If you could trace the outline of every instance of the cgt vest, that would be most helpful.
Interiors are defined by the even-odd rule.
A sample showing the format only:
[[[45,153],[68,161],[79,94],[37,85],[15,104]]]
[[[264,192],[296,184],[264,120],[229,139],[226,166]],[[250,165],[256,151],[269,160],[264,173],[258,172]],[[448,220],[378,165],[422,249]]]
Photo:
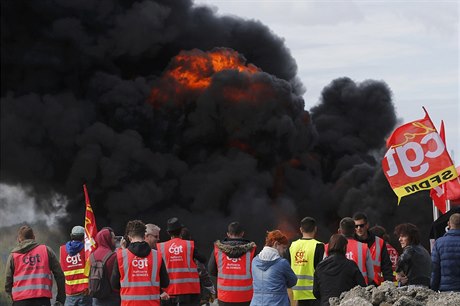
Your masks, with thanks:
[[[217,281],[218,299],[221,301],[229,303],[246,302],[251,301],[253,294],[251,264],[255,251],[255,247],[238,258],[230,258],[215,245],[214,248],[214,255],[218,271]]]
[[[88,289],[88,277],[84,275],[85,261],[85,252],[84,248],[77,254],[71,257],[67,252],[65,244],[60,247],[60,262],[65,278],[65,289],[66,295],[75,295],[83,293]]]
[[[382,273],[381,270],[381,260],[382,248],[385,247],[385,243],[383,239],[379,237],[375,236],[375,241],[370,248],[371,257],[374,270],[374,281],[377,286],[381,284],[381,279],[383,279]]]
[[[170,280],[170,285],[164,290],[170,295],[195,294],[200,294],[200,288],[199,276],[196,264],[193,258],[194,246],[194,242],[189,240],[185,240],[178,238],[174,238],[169,241],[157,244],[159,253],[160,253],[166,265],[166,266]]]
[[[161,256],[154,250],[146,257],[138,257],[127,249],[118,248],[117,253],[117,258],[120,275],[120,290],[121,306],[141,306],[145,305],[152,306],[160,306],[160,278]]]
[[[23,254],[19,253],[13,253],[12,255],[15,269],[14,268],[12,295],[13,301],[17,301],[34,298],[52,298],[52,277],[49,262],[47,248],[45,245],[39,245],[27,253]]]
[[[291,267],[298,279],[296,285],[292,287],[294,300],[311,300],[315,299],[313,292],[314,259],[316,245],[321,242],[314,239],[300,239],[293,242],[292,243],[289,249],[291,260]]]
[[[368,247],[367,244],[359,242],[354,239],[350,238],[347,238],[348,242],[347,247],[346,256],[349,260],[353,260],[358,266],[358,267],[362,274],[365,280],[366,284],[369,284],[369,282],[366,264],[366,259]]]

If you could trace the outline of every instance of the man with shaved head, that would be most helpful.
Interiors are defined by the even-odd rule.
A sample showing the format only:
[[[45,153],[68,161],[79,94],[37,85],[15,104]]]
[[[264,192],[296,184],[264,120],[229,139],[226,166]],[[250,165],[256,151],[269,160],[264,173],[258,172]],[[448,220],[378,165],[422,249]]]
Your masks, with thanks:
[[[444,236],[437,239],[433,247],[431,256],[432,260],[431,289],[442,291],[455,291],[460,292],[460,213],[455,213],[450,216],[448,223],[448,227],[449,229]]]

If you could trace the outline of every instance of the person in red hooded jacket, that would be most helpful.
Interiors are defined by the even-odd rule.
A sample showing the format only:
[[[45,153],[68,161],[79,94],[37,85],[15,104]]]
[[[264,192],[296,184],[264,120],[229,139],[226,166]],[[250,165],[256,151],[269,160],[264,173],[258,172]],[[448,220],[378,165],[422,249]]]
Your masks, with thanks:
[[[96,234],[95,240],[97,244],[97,249],[92,253],[94,256],[94,260],[98,260],[102,261],[108,253],[113,253],[108,258],[105,265],[105,275],[108,279],[109,283],[111,278],[114,265],[116,259],[115,246],[115,235],[112,229],[108,227],[105,227]],[[118,306],[121,302],[120,297],[119,290],[112,288],[112,294],[106,298],[103,299],[93,298],[93,306]]]

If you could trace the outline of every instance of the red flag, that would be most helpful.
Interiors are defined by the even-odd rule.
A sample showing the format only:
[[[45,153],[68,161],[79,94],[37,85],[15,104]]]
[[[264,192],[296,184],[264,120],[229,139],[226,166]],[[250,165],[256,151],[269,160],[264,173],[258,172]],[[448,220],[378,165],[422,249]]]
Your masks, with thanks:
[[[400,198],[422,190],[429,190],[437,186],[450,180],[455,179],[458,175],[442,140],[440,136],[437,132],[425,109],[425,118],[405,124],[397,128],[389,138],[387,142],[388,149],[382,162],[382,168],[394,192]]]
[[[447,197],[446,188],[446,184],[442,184],[430,190],[430,195],[432,199],[435,206],[440,210],[442,214],[446,213],[446,205]],[[446,146],[445,135],[444,123],[442,120],[439,134],[441,139],[444,143]]]
[[[97,228],[95,218],[90,202],[87,190],[86,185],[83,185],[83,190],[84,190],[86,210],[85,215],[85,256],[86,260],[85,273],[87,276],[89,273],[89,259],[90,255],[97,247],[96,243],[94,239],[97,234]]]
[[[446,196],[449,201],[450,200],[455,201],[460,200],[460,176],[457,178],[446,183],[445,182]],[[456,168],[458,174],[459,173],[460,173],[460,166]]]

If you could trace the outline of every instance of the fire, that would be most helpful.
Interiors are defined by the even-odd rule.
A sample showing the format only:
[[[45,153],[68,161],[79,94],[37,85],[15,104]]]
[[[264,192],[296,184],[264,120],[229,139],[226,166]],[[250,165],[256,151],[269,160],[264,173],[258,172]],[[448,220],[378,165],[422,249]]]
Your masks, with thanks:
[[[225,70],[237,70],[243,73],[253,74],[261,71],[259,68],[251,64],[246,64],[245,58],[233,50],[220,48],[207,52],[195,49],[190,51],[183,51],[173,59],[162,77],[151,91],[150,102],[157,107],[164,105],[169,99],[173,99],[176,104],[186,96],[194,95],[192,93],[200,93],[206,89],[211,83],[212,78],[215,73]],[[235,95],[244,95],[241,91]],[[236,96],[232,96],[232,98],[239,98]]]

